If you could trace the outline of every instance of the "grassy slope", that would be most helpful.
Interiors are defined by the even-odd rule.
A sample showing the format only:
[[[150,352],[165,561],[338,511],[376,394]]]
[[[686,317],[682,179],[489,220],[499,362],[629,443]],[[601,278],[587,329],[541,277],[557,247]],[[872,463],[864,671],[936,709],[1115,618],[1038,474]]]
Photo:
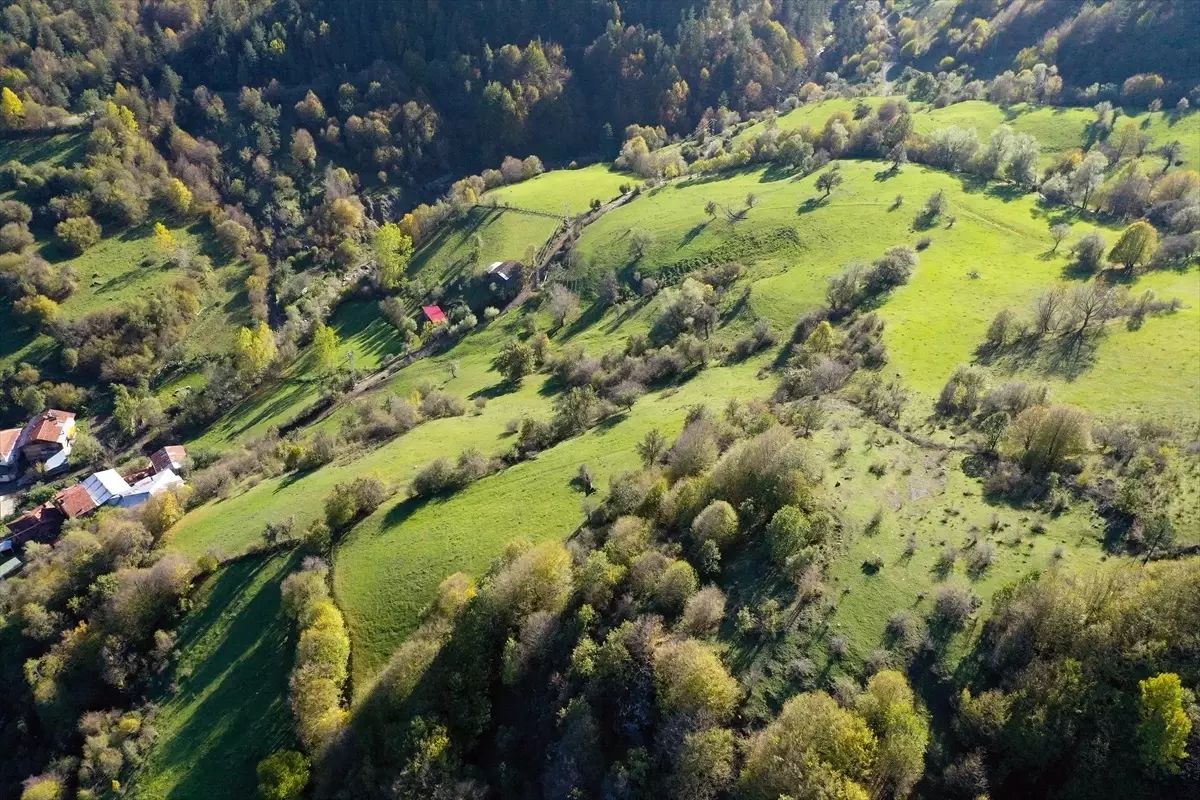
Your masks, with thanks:
[[[569,534],[583,519],[580,509],[584,496],[570,484],[581,464],[587,464],[602,487],[612,475],[639,465],[635,445],[652,427],[672,436],[679,431],[688,407],[730,397],[766,394],[768,387],[753,378],[761,361],[730,368],[711,368],[675,390],[654,393],[638,401],[632,412],[557,446],[533,459],[485,479],[447,499],[421,504],[406,502],[388,504],[358,526],[337,549],[334,576],[335,595],[348,618],[355,652],[353,663],[356,694],[360,694],[394,649],[417,624],[420,611],[432,598],[435,587],[447,575],[458,570],[480,575],[508,541],[520,537],[532,543]]]
[[[619,188],[622,184],[636,182],[634,178],[611,168],[605,164],[598,164],[574,170],[557,170],[545,173],[533,179],[495,189],[485,194],[483,201],[487,203],[494,199],[497,203],[562,215],[564,210],[573,215],[588,210],[590,201],[596,199],[606,202],[619,194]]]
[[[827,279],[850,261],[870,261],[895,244],[913,245],[922,235],[933,239],[910,283],[891,296],[879,311],[889,325],[885,338],[895,370],[927,399],[936,393],[957,364],[971,361],[993,315],[1006,306],[1022,314],[1035,296],[1064,277],[1068,263],[1065,246],[1051,257],[1047,228],[1062,217],[1062,210],[1042,208],[1031,195],[1013,198],[1001,189],[983,190],[957,177],[918,166],[907,166],[898,176],[886,177],[881,165],[871,162],[845,162],[842,169],[845,181],[828,202],[806,207],[805,202],[819,195],[813,185],[815,178],[773,180],[771,171],[751,170],[720,181],[688,181],[659,189],[602,218],[584,232],[578,247],[593,269],[632,270],[624,240],[637,228],[652,232],[656,241],[637,267],[650,274],[659,265],[724,251],[750,268],[755,279],[752,307],[782,330],[788,330],[798,315],[822,302]],[[1072,381],[1040,366],[995,369],[997,381],[1011,374],[1050,382],[1059,399],[1081,404],[1104,416],[1157,416],[1185,426],[1200,420],[1193,398],[1200,394],[1200,365],[1195,334],[1200,316],[1200,271],[1155,273],[1139,278],[1130,290],[1154,289],[1160,297],[1181,297],[1187,308],[1174,315],[1150,320],[1139,332],[1116,330],[1101,344],[1093,365]],[[957,224],[920,232],[911,231],[914,216],[926,196],[939,189],[945,191]],[[745,239],[746,233],[794,227],[800,245],[761,249],[729,247]],[[708,199],[739,209],[750,191],[758,195],[758,204],[741,223],[707,219],[702,208]],[[908,199],[899,209],[890,208],[897,193]],[[1076,237],[1093,225],[1076,222]]]
[[[77,258],[65,256],[54,241],[40,241],[40,254],[57,267],[73,270],[77,279],[77,291],[59,307],[64,318],[75,319],[105,308],[117,307],[167,286],[183,275],[179,270],[168,267],[155,245],[152,222],[103,239]],[[224,263],[218,262],[211,287],[203,294],[201,313],[185,342],[184,356],[190,358],[228,350],[232,346],[238,327],[248,323],[249,317],[244,288],[247,266],[240,261]],[[27,329],[6,325],[0,333],[0,367],[21,362],[42,363],[53,356],[56,349],[52,339],[45,335],[32,336]],[[206,222],[183,226],[171,223],[170,228],[176,242],[202,252],[209,250],[209,231]]]
[[[992,130],[1006,123],[1016,132],[1032,134],[1039,142],[1043,167],[1052,163],[1066,150],[1087,145],[1089,126],[1096,116],[1089,108],[1040,107],[1018,104],[1007,110],[986,101],[968,101],[940,108],[918,103],[910,103],[914,113],[914,130],[924,135],[951,125],[976,129],[979,139],[985,143]],[[1184,146],[1180,157],[1188,168],[1196,169],[1200,164],[1200,112],[1195,111],[1182,115],[1163,111],[1129,115],[1152,140],[1151,150],[1172,140],[1179,140]],[[782,132],[807,125],[819,131],[830,116],[838,112],[853,113],[857,100],[835,98],[802,106],[778,117],[776,124]],[[735,143],[749,139],[763,130],[765,124],[759,123],[745,129],[735,137]],[[1147,168],[1161,167],[1162,159],[1156,156],[1147,156]],[[878,106],[882,98],[863,98],[867,105]],[[1126,117],[1117,119],[1118,126]]]
[[[655,190],[590,227],[580,245],[590,269],[631,269],[623,239],[636,227],[651,230],[658,239],[638,269],[645,271],[733,246],[755,281],[752,310],[787,331],[798,314],[822,301],[826,279],[849,260],[871,260],[889,246],[930,234],[934,239],[911,282],[882,305],[893,369],[918,391],[913,406],[920,415],[955,364],[969,360],[992,315],[1006,305],[1020,311],[1037,292],[1065,276],[1066,258],[1048,256],[1047,228],[1059,219],[1029,198],[982,190],[957,177],[913,166],[884,181],[877,163],[844,163],[845,183],[828,203],[799,208],[816,194],[812,180],[779,180],[759,169],[716,181],[693,181]],[[611,428],[593,431],[443,501],[413,505],[396,496],[338,546],[334,587],[352,628],[356,690],[361,690],[412,626],[439,581],[456,569],[479,573],[510,538],[564,536],[580,521],[580,496],[569,483],[580,463],[588,463],[602,480],[635,462],[631,447],[650,426],[673,433],[692,401],[720,407],[730,394],[767,394],[770,386],[751,381],[753,366],[708,371],[677,392],[648,396]],[[856,540],[831,577],[848,587],[832,623],[849,634],[856,657],[877,646],[885,619],[896,608],[923,608],[939,584],[930,568],[944,544],[961,545],[969,530],[999,515],[998,562],[973,588],[983,596],[1027,569],[1046,565],[1060,543],[1068,561],[1088,563],[1099,556],[1094,521],[1078,510],[1047,522],[1047,534],[1030,537],[1028,513],[980,503],[977,484],[963,477],[955,456],[943,464],[902,440],[867,447],[870,424],[821,434],[813,446],[828,452],[834,439],[848,435],[853,445],[844,460],[831,466],[827,479],[846,516],[860,524],[878,507],[888,509],[884,534]],[[401,490],[414,471],[437,455],[453,455],[470,445],[491,453],[507,446],[503,424],[522,413],[550,413],[538,378],[517,392],[492,398],[481,415],[431,422],[392,442],[304,476],[269,479],[228,500],[193,511],[172,535],[171,546],[196,555],[214,546],[233,553],[254,544],[265,521],[292,514],[302,523],[321,513],[321,501],[333,484],[359,474],[374,474]],[[1194,421],[1200,373],[1195,334],[1200,296],[1200,274],[1192,272],[1143,275],[1132,288],[1185,299],[1186,309],[1173,317],[1153,318],[1138,332],[1116,330],[1103,342],[1092,367],[1070,383],[1027,368],[1015,374],[1052,380],[1057,398],[1088,406],[1101,415],[1165,417],[1177,422]],[[495,324],[438,358],[418,363],[397,376],[389,390],[405,394],[421,382],[434,382],[463,397],[496,383],[487,363],[505,333]],[[598,321],[590,317],[569,333],[595,352],[617,345],[626,332],[645,329],[657,303]],[[958,224],[920,234],[909,229],[916,209],[930,192],[945,189]],[[706,222],[702,207],[709,198],[738,209],[749,191],[761,200],[744,223]],[[521,203],[557,202],[550,178],[571,173],[555,173],[508,189],[531,192]],[[458,229],[432,244],[418,266],[439,264],[431,253],[462,252],[469,235]],[[800,245],[745,242],[744,232],[797,228]],[[261,413],[252,430],[283,422],[298,406]],[[884,557],[885,570],[870,577],[859,569],[864,558],[877,552]],[[909,531],[921,541],[917,556],[905,563],[899,558]],[[893,464],[883,479],[871,477],[865,467],[880,458]],[[897,192],[910,198],[898,211],[887,210]],[[948,580],[969,582],[961,563]],[[1019,530],[1025,534],[1020,543],[1007,543]],[[370,307],[350,313],[368,319]],[[1092,225],[1077,221],[1077,236]],[[324,424],[336,427],[345,411]],[[249,430],[220,433],[231,439]],[[489,225],[516,215],[499,214]]]
[[[27,166],[39,161],[50,165],[69,164],[77,160],[82,156],[87,137],[85,133],[74,133],[51,136],[0,140],[0,164],[15,160]]]
[[[462,219],[443,227],[414,255],[409,268],[410,275],[420,275],[431,286],[478,272],[494,261],[511,259],[524,260],[529,249],[537,250],[547,240],[557,227],[558,221],[553,218],[476,205]],[[478,236],[481,243],[478,262],[472,262],[470,257],[471,242],[473,236]]]
[[[218,786],[221,797],[252,797],[256,792],[255,764],[275,750],[292,745],[291,721],[286,702],[287,676],[293,659],[289,623],[281,608],[280,583],[297,565],[295,556],[283,555],[271,558],[255,557],[224,567],[198,588],[198,603],[179,631],[178,690],[165,701],[156,722],[159,738],[145,766],[132,785],[133,798],[210,798]]]

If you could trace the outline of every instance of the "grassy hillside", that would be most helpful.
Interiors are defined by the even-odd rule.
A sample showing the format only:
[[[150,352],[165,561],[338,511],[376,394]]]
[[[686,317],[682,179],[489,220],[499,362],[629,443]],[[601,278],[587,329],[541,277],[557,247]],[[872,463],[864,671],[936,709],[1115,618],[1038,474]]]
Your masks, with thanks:
[[[986,141],[992,130],[1006,123],[1017,133],[1030,134],[1038,140],[1041,150],[1041,164],[1046,166],[1054,162],[1067,150],[1086,146],[1090,143],[1089,128],[1096,115],[1090,108],[1042,107],[1018,104],[1006,109],[986,101],[967,101],[939,108],[920,103],[910,103],[914,113],[914,131],[924,135],[951,125],[976,129],[980,141]],[[1172,140],[1179,140],[1183,146],[1180,158],[1188,168],[1196,169],[1200,162],[1200,112],[1193,111],[1181,115],[1174,112],[1161,111],[1140,113],[1116,118],[1119,125],[1127,118],[1136,122],[1140,130],[1151,138],[1150,151]],[[834,98],[805,105],[777,117],[776,124],[782,132],[807,126],[819,131],[834,113],[852,114],[859,100]],[[766,125],[759,122],[735,136],[735,142],[745,141],[759,134]],[[1161,166],[1162,158],[1151,155],[1145,158],[1147,165]],[[883,98],[869,97],[862,100],[873,108],[883,102]]]
[[[0,164],[15,161],[28,165],[40,162],[50,165],[69,165],[82,157],[87,138],[86,133],[72,133],[52,136],[0,140]]]
[[[1033,195],[1013,196],[1000,187],[985,188],[944,172],[912,165],[893,176],[875,162],[845,162],[841,171],[846,180],[827,201],[819,201],[813,175],[800,181],[777,177],[769,170],[749,170],[721,180],[694,179],[662,187],[609,214],[585,230],[578,247],[590,270],[677,274],[700,262],[736,260],[747,266],[754,281],[751,307],[782,330],[788,330],[800,314],[823,302],[827,279],[851,261],[869,262],[894,245],[913,245],[924,235],[933,239],[911,280],[879,308],[889,327],[885,335],[893,367],[911,387],[931,399],[957,364],[971,362],[993,316],[1004,307],[1022,313],[1040,292],[1069,277],[1067,245],[1050,256],[1049,226],[1064,219],[1076,226],[1072,240],[1098,225],[1040,205]],[[1084,405],[1100,415],[1124,417],[1157,416],[1186,427],[1200,420],[1193,398],[1200,393],[1200,362],[1196,357],[1196,332],[1200,319],[1200,270],[1161,272],[1140,277],[1129,289],[1137,293],[1152,288],[1161,298],[1179,297],[1186,305],[1179,313],[1151,320],[1136,333],[1117,328],[1101,343],[1093,363],[1078,375],[1041,362],[996,367],[997,381],[1011,376],[1048,381],[1059,399]],[[955,225],[913,231],[914,218],[927,196],[944,190]],[[709,219],[703,207],[711,200],[736,211],[753,192],[757,203],[742,221],[730,222],[721,214]],[[655,239],[640,262],[632,262],[627,241],[634,231],[648,231]],[[1118,229],[1099,226],[1113,242]],[[896,195],[904,195],[905,204],[894,208]]]
[[[226,566],[207,579],[198,591],[196,604],[179,631],[179,656],[173,679],[179,686],[164,699],[156,723],[159,739],[133,785],[133,798],[210,798],[219,785],[222,797],[251,797],[256,790],[255,764],[273,751],[292,745],[291,718],[286,699],[293,650],[289,622],[281,607],[280,583],[298,565],[296,556],[284,555],[272,557],[254,557]]]
[[[512,206],[561,215],[566,211],[570,216],[588,210],[591,200],[596,199],[606,202],[619,194],[619,186],[636,182],[636,178],[616,170],[605,164],[596,164],[584,168],[550,171],[529,180],[491,190],[484,195],[483,201],[487,203],[494,200],[501,205],[511,204]]]

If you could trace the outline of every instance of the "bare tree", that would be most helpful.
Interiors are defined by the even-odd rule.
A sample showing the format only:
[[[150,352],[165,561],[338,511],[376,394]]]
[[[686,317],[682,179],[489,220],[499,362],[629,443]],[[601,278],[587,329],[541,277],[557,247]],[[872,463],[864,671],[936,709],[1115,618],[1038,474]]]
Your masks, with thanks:
[[[1055,253],[1060,245],[1071,233],[1071,225],[1064,223],[1060,223],[1052,226],[1049,230],[1050,235],[1054,242],[1051,254]]]
[[[1054,329],[1058,323],[1065,296],[1065,291],[1060,285],[1041,294],[1034,302],[1034,324],[1037,335],[1042,336]]]
[[[1124,300],[1122,293],[1112,287],[1106,286],[1094,280],[1084,285],[1078,287],[1072,292],[1068,306],[1069,314],[1063,334],[1072,353],[1077,353],[1087,338],[1099,333],[1106,321],[1118,315],[1124,306]]]
[[[575,294],[561,284],[550,285],[548,292],[548,305],[549,311],[557,327],[561,327],[569,317],[573,315],[579,306],[579,301]]]

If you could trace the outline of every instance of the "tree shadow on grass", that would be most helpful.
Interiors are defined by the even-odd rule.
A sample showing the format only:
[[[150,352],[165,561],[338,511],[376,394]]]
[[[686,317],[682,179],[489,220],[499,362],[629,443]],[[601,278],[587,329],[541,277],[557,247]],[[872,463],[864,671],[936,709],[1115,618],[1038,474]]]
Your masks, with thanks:
[[[292,628],[282,609],[280,585],[284,577],[299,566],[299,550],[286,555],[248,558],[225,567],[202,586],[203,605],[186,618],[180,630],[179,651],[186,655],[194,648],[201,659],[190,674],[176,674],[180,690],[165,702],[159,721],[160,730],[172,731],[152,750],[145,779],[153,776],[157,769],[182,776],[169,797],[210,797],[212,780],[220,778],[223,791],[232,796],[252,796],[256,785],[255,765],[278,748],[295,745],[286,701],[287,674],[291,666]],[[252,585],[273,564],[279,570],[257,588]],[[275,559],[287,559],[281,567]]]
[[[995,198],[1007,203],[1017,200],[1025,196],[1026,190],[1018,185],[1006,183],[992,183],[986,190],[985,194],[989,197]]]
[[[874,173],[874,180],[877,182],[885,182],[900,175],[900,170],[893,167],[890,167],[883,170],[878,171]]]
[[[430,503],[441,501],[453,493],[448,491],[444,496],[434,497],[407,497],[396,503],[384,513],[383,524],[379,526],[380,536],[389,529],[402,523],[408,519],[419,510]]]
[[[681,249],[688,245],[698,237],[707,227],[711,220],[706,220],[695,225],[685,233],[676,249]]]
[[[564,329],[560,329],[560,341],[568,341],[579,334],[585,331],[602,319],[607,309],[600,302],[595,302],[590,305],[569,324]]]
[[[810,213],[824,206],[828,205],[828,197],[811,197],[804,201],[797,209],[797,215],[801,215]]]
[[[793,169],[779,164],[771,163],[763,172],[759,179],[759,183],[764,183],[775,182],[788,179],[793,177],[794,173]]]

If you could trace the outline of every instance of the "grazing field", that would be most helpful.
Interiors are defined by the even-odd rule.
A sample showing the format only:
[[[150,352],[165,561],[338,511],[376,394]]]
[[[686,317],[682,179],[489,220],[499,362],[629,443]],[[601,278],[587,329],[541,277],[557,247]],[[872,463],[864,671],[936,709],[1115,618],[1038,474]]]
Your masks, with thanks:
[[[1043,107],[1020,104],[1005,109],[986,101],[966,101],[939,108],[921,103],[911,103],[915,133],[926,134],[951,125],[975,129],[981,142],[986,142],[992,131],[1006,123],[1016,132],[1033,135],[1040,144],[1042,167],[1054,163],[1063,153],[1074,148],[1085,148],[1091,143],[1090,130],[1096,114],[1089,108]],[[1200,113],[1195,110],[1181,114],[1169,111],[1145,112],[1117,117],[1116,125],[1131,118],[1151,141],[1143,161],[1147,169],[1162,168],[1162,159],[1150,151],[1176,139],[1184,146],[1179,157],[1185,167],[1196,169],[1200,164]],[[779,130],[786,131],[808,126],[818,132],[831,116],[838,113],[852,114],[858,102],[841,97],[805,105],[777,117],[776,124]],[[757,123],[740,132],[734,139],[735,143],[747,141],[765,129],[765,123]],[[862,100],[873,109],[883,102],[883,98],[869,97]]]
[[[444,226],[414,254],[409,267],[409,276],[418,276],[431,287],[482,271],[490,263],[500,260],[526,260],[543,245],[559,225],[559,220],[552,217],[481,205],[473,207],[459,220]]]
[[[123,305],[166,287],[183,276],[182,271],[168,263],[165,255],[158,250],[153,235],[153,224],[149,224],[107,237],[81,255],[70,258],[52,239],[40,243],[40,254],[58,268],[70,270],[76,278],[77,290],[59,306],[65,319],[77,319],[94,312]],[[244,285],[248,268],[242,261],[225,261],[216,257],[211,282],[202,293],[200,314],[184,343],[183,358],[188,359],[226,352],[233,346],[238,328],[249,323],[249,312]],[[23,361],[56,369],[57,363],[51,360],[58,349],[50,337],[13,324],[0,329],[0,367]],[[211,233],[206,223],[199,222],[186,226],[168,225],[176,243],[199,252],[210,252]]]
[[[680,430],[688,408],[702,403],[721,408],[729,398],[767,395],[772,385],[753,378],[763,361],[760,357],[732,368],[712,367],[681,386],[645,395],[628,414],[622,414],[529,460],[486,478],[446,499],[419,503],[403,500],[385,505],[357,526],[336,551],[334,574],[335,597],[346,614],[354,647],[353,674],[356,695],[360,695],[390,654],[417,625],[421,611],[432,598],[437,585],[448,574],[459,571],[480,575],[511,539],[522,538],[534,544],[544,539],[567,537],[583,520],[584,493],[572,484],[582,463],[594,473],[597,488],[607,487],[610,476],[639,465],[635,444],[654,427],[671,438]],[[446,454],[454,455],[467,443],[455,441]]]
[[[290,572],[298,568],[298,556],[285,554],[272,557],[253,557],[222,567],[198,588],[196,604],[179,630],[178,659],[173,678],[179,687],[160,700],[161,710],[156,720],[158,740],[133,785],[132,797],[148,800],[170,797],[179,800],[212,798],[214,787],[220,786],[225,797],[251,797],[256,793],[256,763],[277,749],[293,746],[292,721],[286,698],[293,648],[289,621],[281,607],[280,583]]]
[[[515,207],[530,209],[558,215],[574,215],[588,210],[590,202],[594,199],[606,202],[616,197],[622,184],[634,184],[639,179],[628,174],[620,172],[606,164],[597,164],[577,169],[553,170],[528,180],[494,189],[486,193],[482,199],[485,204],[494,201],[501,205],[510,204]]]
[[[584,261],[595,273],[610,268],[626,274],[677,274],[695,264],[736,260],[748,267],[753,282],[752,310],[785,332],[800,314],[822,303],[828,279],[849,262],[870,262],[893,245],[915,245],[923,236],[932,239],[909,283],[887,298],[878,311],[888,324],[885,338],[893,366],[909,386],[931,400],[957,364],[972,362],[993,316],[1005,307],[1023,315],[1036,295],[1062,281],[1078,284],[1070,275],[1069,242],[1098,226],[1113,243],[1120,229],[1078,218],[1062,209],[1042,206],[1032,194],[1013,196],[1002,186],[982,187],[957,176],[912,164],[893,176],[878,162],[843,162],[844,183],[825,201],[814,187],[815,175],[799,180],[775,177],[771,170],[747,170],[722,180],[687,180],[654,190],[588,226],[578,245]],[[1200,394],[1200,361],[1196,357],[1200,304],[1200,269],[1183,272],[1149,273],[1128,287],[1136,294],[1151,288],[1162,298],[1179,297],[1185,304],[1180,312],[1148,320],[1140,331],[1116,328],[1100,344],[1090,364],[1068,370],[1040,361],[996,365],[996,380],[1014,377],[1047,381],[1060,399],[1081,404],[1104,417],[1156,416],[1185,427],[1200,421],[1194,398]],[[941,189],[950,204],[943,221],[928,230],[914,230],[914,219],[927,197]],[[739,221],[704,214],[708,200],[739,212],[752,192],[756,203]],[[634,231],[648,231],[654,240],[641,260],[632,260],[627,242]],[[1051,255],[1050,225],[1065,220],[1075,226],[1070,240]],[[944,220],[956,216],[952,228]]]

